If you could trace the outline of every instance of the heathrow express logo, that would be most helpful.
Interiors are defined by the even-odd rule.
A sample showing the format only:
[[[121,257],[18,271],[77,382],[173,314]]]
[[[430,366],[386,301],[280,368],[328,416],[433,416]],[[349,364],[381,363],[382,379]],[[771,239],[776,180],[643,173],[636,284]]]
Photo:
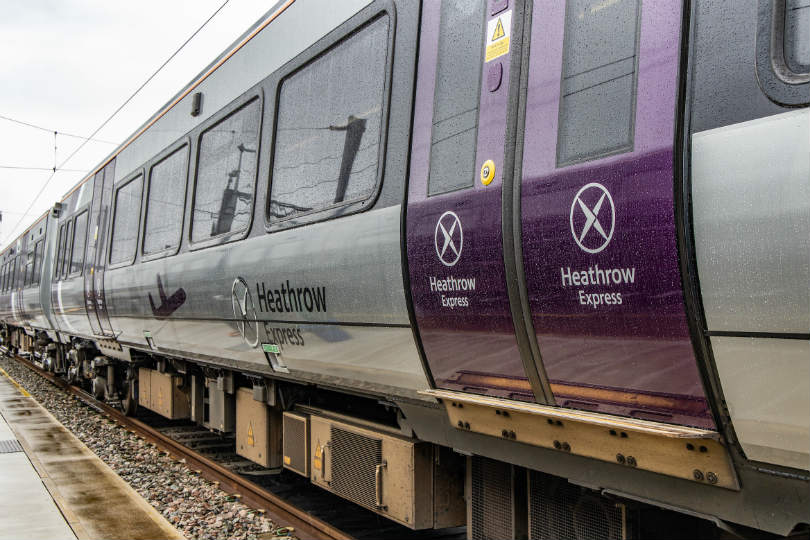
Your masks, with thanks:
[[[598,253],[605,249],[611,240],[614,232],[615,222],[615,207],[611,195],[605,187],[598,183],[589,183],[580,189],[575,196],[570,209],[570,227],[574,240],[581,249],[592,254]]]
[[[443,264],[449,267],[455,265],[459,259],[463,248],[463,232],[461,223],[459,218],[453,211],[446,211],[437,222],[434,233],[434,245],[437,255]]]
[[[257,312],[248,286],[245,280],[237,276],[232,285],[232,305],[234,317],[240,334],[247,345],[251,347],[257,347],[259,340],[259,328],[257,320]]]

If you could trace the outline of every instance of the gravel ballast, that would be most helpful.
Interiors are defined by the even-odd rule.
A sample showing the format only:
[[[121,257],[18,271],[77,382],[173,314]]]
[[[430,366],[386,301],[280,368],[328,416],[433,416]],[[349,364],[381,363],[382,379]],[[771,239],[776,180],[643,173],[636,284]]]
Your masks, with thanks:
[[[187,538],[204,539],[285,539],[290,537],[286,532],[264,515],[246,506],[185,466],[91,408],[12,359],[0,355],[0,366],[29,392],[36,400],[156,509]]]

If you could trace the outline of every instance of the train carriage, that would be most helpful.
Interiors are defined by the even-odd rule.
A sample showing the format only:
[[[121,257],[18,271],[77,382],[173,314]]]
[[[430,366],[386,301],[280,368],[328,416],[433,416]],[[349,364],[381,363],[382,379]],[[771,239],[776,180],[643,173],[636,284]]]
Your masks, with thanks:
[[[267,467],[284,467],[397,522],[416,529],[466,525],[469,538],[635,537],[654,529],[661,508],[699,517],[740,533],[750,528],[783,535],[808,533],[810,411],[810,5],[800,0],[749,0],[731,5],[708,1],[620,0],[441,0],[287,0],[280,2],[1,254],[3,346],[26,353],[132,412],[139,406],[245,438],[242,427],[259,421],[268,428],[242,453]]]

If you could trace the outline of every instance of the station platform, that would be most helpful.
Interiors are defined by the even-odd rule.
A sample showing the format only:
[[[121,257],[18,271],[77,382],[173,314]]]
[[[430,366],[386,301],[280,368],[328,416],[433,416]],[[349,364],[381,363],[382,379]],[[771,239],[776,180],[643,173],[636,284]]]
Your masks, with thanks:
[[[0,539],[160,539],[180,539],[184,538],[166,519],[18,385],[4,373],[0,373]]]

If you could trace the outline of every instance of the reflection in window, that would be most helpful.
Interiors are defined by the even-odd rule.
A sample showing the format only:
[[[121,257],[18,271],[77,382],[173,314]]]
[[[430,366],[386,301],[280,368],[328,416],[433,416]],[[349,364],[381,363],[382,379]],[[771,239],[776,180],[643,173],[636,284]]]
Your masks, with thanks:
[[[204,132],[200,140],[198,166],[192,226],[192,241],[198,241],[222,234],[245,230],[249,224],[252,207],[258,152],[258,139],[260,119],[260,103],[258,99],[254,100]]]
[[[146,254],[158,252],[175,247],[179,245],[182,227],[186,185],[187,159],[187,147],[183,146],[155,165],[151,169],[149,180],[147,209],[145,221],[144,242],[143,250]]]
[[[436,74],[428,194],[433,195],[473,186],[474,174],[479,101],[485,2],[471,2],[467,0],[444,0],[441,5],[441,26]]]
[[[111,243],[110,263],[114,264],[128,261],[134,256],[137,240],[143,182],[143,176],[139,175],[117,190],[115,198],[115,211]]]
[[[69,273],[72,274],[81,272],[84,263],[86,235],[87,227],[88,213],[85,211],[76,218],[74,229],[74,237],[71,266]]]
[[[384,15],[353,34],[284,80],[280,90],[270,198],[268,214],[275,221],[321,209],[366,199],[374,192],[378,174],[389,21]]]
[[[796,74],[803,74],[810,73],[810,0],[786,0],[784,43],[785,61],[789,69]]]
[[[558,166],[630,150],[632,146],[635,99],[638,18],[640,9],[638,0],[569,0],[566,10],[562,78],[557,153]]]

